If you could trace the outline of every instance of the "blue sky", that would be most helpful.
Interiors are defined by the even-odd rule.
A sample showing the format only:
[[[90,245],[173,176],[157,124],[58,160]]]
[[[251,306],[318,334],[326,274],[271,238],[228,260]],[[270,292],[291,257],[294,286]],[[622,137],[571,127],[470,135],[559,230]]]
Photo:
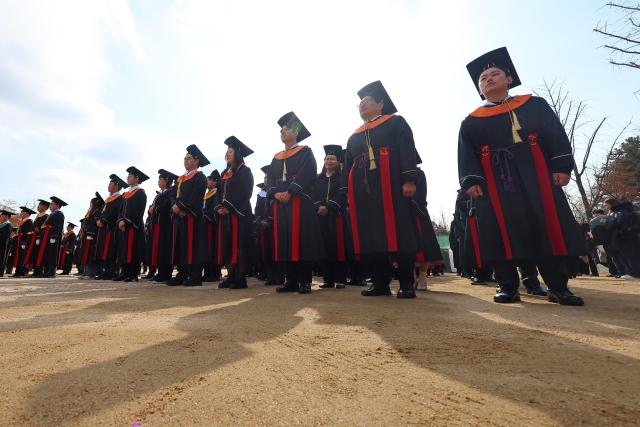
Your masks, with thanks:
[[[153,177],[160,167],[180,174],[184,147],[195,142],[219,169],[223,167],[224,139],[234,134],[257,152],[246,160],[258,182],[263,178],[259,171],[281,147],[276,120],[284,113],[295,110],[313,134],[305,143],[312,146],[320,165],[323,144],[345,144],[350,132],[359,125],[356,90],[371,81],[382,79],[400,112],[412,127],[428,180],[431,217],[451,214],[457,186],[456,148],[459,123],[480,102],[464,66],[474,57],[499,46],[508,46],[524,85],[512,93],[528,93],[546,80],[560,79],[575,98],[589,102],[588,118],[610,117],[600,137],[604,145],[639,111],[640,99],[632,93],[640,88],[640,72],[609,66],[603,39],[591,30],[600,21],[616,19],[601,1],[454,1],[446,2],[370,0],[309,2],[291,1],[117,1],[105,2],[65,1],[49,2],[0,0],[0,136],[7,159],[0,171],[3,187],[0,198],[23,202],[56,194],[70,203],[66,217],[77,221],[84,213],[94,190],[104,194],[109,174],[126,175],[125,168],[133,164]],[[151,199],[154,193],[155,177],[143,185]]]

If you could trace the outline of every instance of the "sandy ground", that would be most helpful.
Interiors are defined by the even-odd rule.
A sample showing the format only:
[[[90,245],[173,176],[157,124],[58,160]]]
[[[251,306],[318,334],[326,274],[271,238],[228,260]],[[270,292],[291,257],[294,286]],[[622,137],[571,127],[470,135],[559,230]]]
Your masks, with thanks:
[[[74,279],[0,279],[0,366],[2,374],[0,408],[1,425],[213,425],[535,425],[636,425],[640,419],[640,282],[587,278],[572,281],[572,288],[586,299],[586,307],[561,307],[536,297],[523,297],[523,303],[505,306],[491,303],[492,287],[474,287],[453,275],[429,280],[432,289],[415,300],[398,300],[392,297],[366,298],[359,296],[360,287],[337,290],[316,290],[310,295],[276,295],[273,288],[252,282],[247,290],[220,290],[211,285],[200,288],[172,288],[160,285],[86,281]]]

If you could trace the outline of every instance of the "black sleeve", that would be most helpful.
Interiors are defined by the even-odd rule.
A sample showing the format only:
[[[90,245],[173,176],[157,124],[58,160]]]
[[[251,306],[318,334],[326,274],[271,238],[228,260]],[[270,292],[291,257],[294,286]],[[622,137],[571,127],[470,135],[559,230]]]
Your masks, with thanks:
[[[243,216],[248,212],[241,212],[242,205],[249,201],[251,197],[253,188],[253,176],[251,170],[245,166],[239,169],[236,173],[238,174],[231,179],[233,180],[232,191],[225,196],[224,200],[222,200],[222,206],[239,215]]]
[[[402,182],[416,182],[417,177],[416,154],[415,144],[412,131],[410,127],[404,118],[398,116],[398,137],[397,146],[399,152]]]
[[[201,214],[203,197],[206,191],[207,185],[207,179],[203,173],[199,171],[194,177],[184,183],[181,188],[181,193],[176,202],[179,208],[197,216]]]
[[[485,180],[484,174],[479,157],[472,143],[470,135],[468,121],[466,120],[462,122],[458,139],[458,171],[460,188],[465,190],[472,186],[480,184],[484,184]]]
[[[340,183],[339,190],[342,194],[346,194],[348,189],[348,184],[349,176],[353,163],[353,159],[351,154],[351,150],[349,148],[349,140],[347,143],[347,147],[345,151],[345,157],[342,171],[341,175],[341,179]]]
[[[279,192],[278,188],[276,184],[278,181],[274,173],[276,160],[274,156],[269,169],[268,178],[269,187],[266,192],[267,194],[267,199],[274,199],[275,193]]]
[[[540,143],[545,146],[545,151],[549,153],[551,162],[550,168],[553,173],[560,173],[571,174],[574,166],[574,159],[571,144],[563,126],[558,117],[548,104],[543,98],[535,97],[531,99],[538,101],[543,116],[542,137]]]

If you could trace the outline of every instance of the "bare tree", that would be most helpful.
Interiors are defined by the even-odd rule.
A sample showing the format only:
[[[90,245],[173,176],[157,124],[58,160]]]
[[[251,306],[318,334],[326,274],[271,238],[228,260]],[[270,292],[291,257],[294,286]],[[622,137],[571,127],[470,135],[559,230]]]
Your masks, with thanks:
[[[579,130],[589,123],[584,114],[588,105],[583,101],[577,101],[573,99],[563,85],[555,80],[550,84],[544,79],[541,96],[547,99],[551,107],[559,118],[566,132],[572,147],[572,151],[575,159],[577,145],[585,151],[581,160],[574,163],[572,179],[575,183],[578,190],[579,200],[571,194],[567,193],[569,203],[576,217],[580,220],[589,220],[592,216],[592,210],[604,197],[602,186],[603,179],[610,167],[614,151],[620,139],[631,125],[631,121],[624,127],[609,146],[603,162],[595,167],[590,159],[594,146],[599,141],[598,136],[608,117],[602,117],[586,135],[586,141],[582,140]]]
[[[636,3],[628,1],[621,2],[609,2],[604,6],[614,10],[619,14],[619,19],[612,23],[606,21],[598,24],[593,30],[607,38],[607,43],[603,46],[610,50],[610,57],[609,62],[613,65],[640,69],[640,3]]]

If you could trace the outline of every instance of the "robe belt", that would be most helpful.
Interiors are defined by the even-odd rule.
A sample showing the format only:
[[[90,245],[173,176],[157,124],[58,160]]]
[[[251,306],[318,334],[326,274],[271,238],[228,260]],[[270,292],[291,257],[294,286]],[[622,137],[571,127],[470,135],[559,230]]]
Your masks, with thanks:
[[[500,167],[500,177],[503,187],[506,192],[516,192],[515,186],[513,182],[513,178],[511,172],[511,160],[515,157],[509,147],[504,147],[491,150],[490,149],[492,165]]]

